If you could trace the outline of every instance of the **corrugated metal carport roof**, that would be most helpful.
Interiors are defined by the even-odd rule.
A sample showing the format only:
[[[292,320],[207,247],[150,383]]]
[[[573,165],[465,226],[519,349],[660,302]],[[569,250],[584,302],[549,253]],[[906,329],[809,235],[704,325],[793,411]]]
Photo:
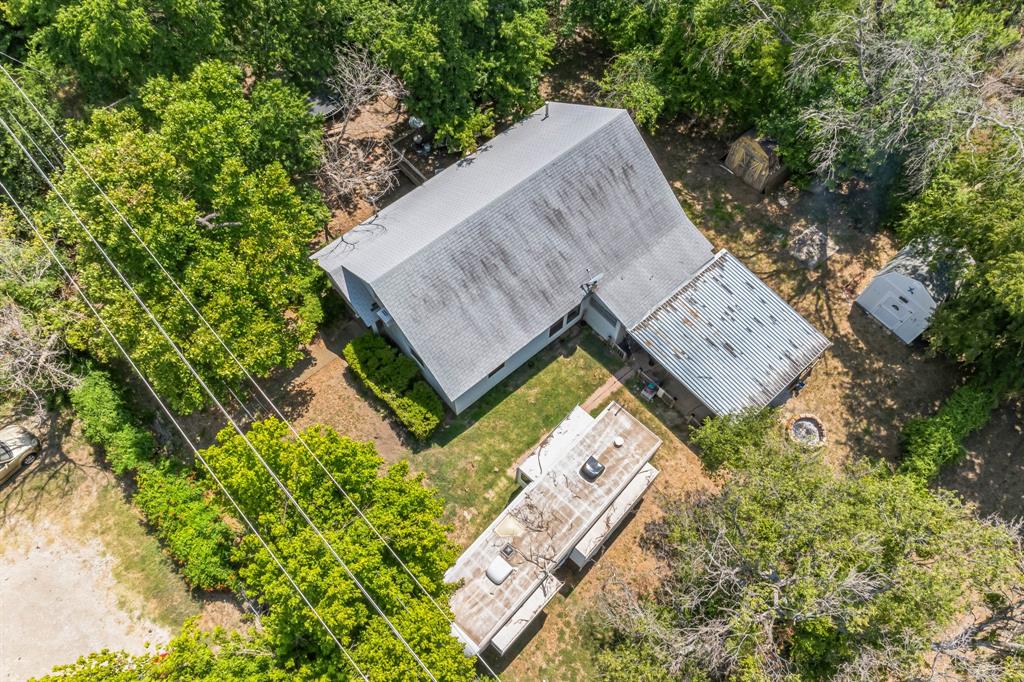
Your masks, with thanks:
[[[631,329],[630,333],[642,347],[705,405],[717,414],[731,413],[750,407],[765,407],[829,347],[830,342],[728,251],[722,250],[699,272]]]

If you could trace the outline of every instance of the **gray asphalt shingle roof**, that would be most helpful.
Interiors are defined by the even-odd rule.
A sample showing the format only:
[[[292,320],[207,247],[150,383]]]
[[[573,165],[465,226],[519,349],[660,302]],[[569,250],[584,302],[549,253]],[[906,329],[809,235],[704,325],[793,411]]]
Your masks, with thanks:
[[[785,389],[830,346],[830,341],[728,251],[722,249],[709,264],[629,331],[632,335],[658,363],[665,368],[705,405],[717,414],[725,414],[751,407],[764,407]]]
[[[372,289],[450,398],[461,395],[582,300],[581,285],[600,273],[599,296],[625,325],[635,322],[713,257],[712,246],[690,222],[626,111],[570,104],[550,103],[481,147],[477,152],[438,174],[314,256],[367,322],[372,321],[371,298],[362,281]]]
[[[939,252],[936,244],[913,242],[902,249],[882,268],[876,273],[876,277],[890,272],[902,274],[922,283],[927,289],[936,303],[944,301],[953,293],[956,283],[953,259],[936,257]]]

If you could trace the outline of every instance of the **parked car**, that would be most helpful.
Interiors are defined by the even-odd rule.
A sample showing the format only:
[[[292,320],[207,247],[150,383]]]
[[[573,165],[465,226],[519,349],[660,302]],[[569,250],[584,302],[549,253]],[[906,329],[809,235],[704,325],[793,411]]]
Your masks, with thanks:
[[[0,482],[7,480],[19,470],[30,465],[38,458],[40,447],[39,441],[31,432],[17,425],[12,425],[0,429]]]

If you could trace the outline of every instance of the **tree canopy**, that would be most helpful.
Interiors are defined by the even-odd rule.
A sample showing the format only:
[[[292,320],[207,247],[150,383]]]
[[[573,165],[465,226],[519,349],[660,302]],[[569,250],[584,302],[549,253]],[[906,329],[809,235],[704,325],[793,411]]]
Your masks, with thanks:
[[[123,95],[129,87],[140,85],[150,74],[187,72],[193,65],[223,49],[220,0],[9,0],[0,5],[8,21],[28,32],[30,46],[73,74],[91,101],[98,101]]]
[[[276,366],[292,364],[321,319],[319,273],[307,257],[307,244],[325,218],[325,208],[306,188],[294,185],[290,177],[311,170],[316,161],[316,124],[306,112],[301,95],[277,81],[258,82],[248,95],[243,91],[240,70],[218,61],[199,65],[188,79],[155,79],[142,89],[139,108],[95,112],[88,125],[74,133],[71,143],[87,168],[242,362],[256,375],[264,375]],[[217,390],[240,379],[241,373],[80,170],[71,163],[56,184],[198,370]],[[53,195],[44,215],[70,247],[79,279],[155,387],[176,409],[187,412],[204,405],[206,398],[141,309],[115,277],[80,225]],[[118,354],[91,316],[83,315],[68,335],[71,345],[111,362]]]
[[[415,662],[369,605],[317,535],[289,503],[240,436],[226,429],[204,456],[328,623],[362,668],[379,673],[383,679],[417,679],[421,674]],[[428,600],[348,503],[301,443],[286,437],[288,426],[274,419],[254,424],[247,435],[335,549],[439,680],[473,679],[473,661],[462,654],[462,645],[449,635],[450,621]],[[322,426],[302,431],[302,438],[407,565],[427,591],[445,610],[452,585],[445,585],[443,575],[454,560],[458,549],[446,536],[448,528],[439,522],[444,504],[403,461],[378,474],[383,462],[372,443],[356,442]],[[331,639],[254,536],[247,535],[235,553],[241,581],[269,608],[263,621],[271,647],[287,656],[289,666],[339,680],[353,674]]]
[[[951,276],[960,280],[958,294],[940,306],[927,333],[932,346],[980,372],[986,382],[999,382],[1005,390],[1024,390],[1024,173],[1004,172],[997,158],[1006,142],[997,137],[985,154],[961,152],[951,159],[922,194],[908,205],[900,226],[901,234],[908,239],[921,239],[932,245],[935,251],[936,266],[952,268]]]
[[[602,662],[608,679],[740,679],[763,680],[824,679],[905,679],[916,674],[930,646],[961,615],[978,606],[983,596],[991,609],[1015,602],[1022,583],[1020,542],[1015,530],[995,520],[979,520],[974,509],[947,491],[928,491],[913,479],[861,463],[836,472],[818,453],[793,446],[753,415],[715,428],[717,434],[706,440],[716,459],[732,466],[721,492],[701,495],[673,507],[649,538],[668,572],[655,594],[641,597],[628,588],[615,589],[601,612],[609,634]]]
[[[359,0],[328,0],[316,3],[299,0],[160,0],[156,3],[137,0],[10,0],[0,4],[0,16],[27,41],[29,51],[48,60],[75,82],[78,91],[88,102],[105,104],[130,93],[152,76],[182,74],[209,58],[231,59],[250,69],[257,79],[281,78],[307,91],[321,89],[332,65],[333,54],[340,45],[355,44],[369,49],[407,83],[409,111],[426,120],[444,141],[459,149],[473,148],[477,137],[491,130],[495,122],[520,113],[539,104],[538,83],[554,41],[548,30],[548,9],[544,0],[513,0],[496,4],[474,0],[429,0],[366,2]]]
[[[975,128],[1006,125],[1021,131],[1024,119],[1010,104],[1015,90],[999,69],[1003,57],[1020,41],[1020,19],[1005,2],[948,3],[912,0],[806,2],[802,0],[671,0],[655,3],[580,0],[569,3],[568,18],[597,32],[617,56],[600,84],[607,100],[630,107],[639,122],[684,113],[757,128],[780,141],[779,151],[791,167],[834,175],[872,168],[890,159],[902,165],[911,184],[920,187],[950,153],[970,139]]]

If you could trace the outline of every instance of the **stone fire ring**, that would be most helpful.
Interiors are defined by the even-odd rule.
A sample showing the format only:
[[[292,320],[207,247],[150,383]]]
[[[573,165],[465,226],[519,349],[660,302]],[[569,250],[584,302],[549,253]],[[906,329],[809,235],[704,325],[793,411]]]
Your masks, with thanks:
[[[811,414],[800,414],[790,419],[786,424],[785,430],[787,437],[799,444],[811,447],[820,447],[826,444],[826,429],[820,419]]]

